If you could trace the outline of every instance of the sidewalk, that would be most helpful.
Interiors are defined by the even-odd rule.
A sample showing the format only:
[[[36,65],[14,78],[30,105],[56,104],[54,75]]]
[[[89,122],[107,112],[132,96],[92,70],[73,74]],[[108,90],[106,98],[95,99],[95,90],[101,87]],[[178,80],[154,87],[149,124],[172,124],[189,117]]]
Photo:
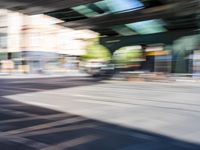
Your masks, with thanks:
[[[36,74],[32,74],[28,73],[30,74],[16,73],[10,73],[12,74],[6,73],[0,73],[0,79],[17,79],[21,78],[19,79],[25,78],[23,79],[39,78],[48,78],[63,77],[84,77],[88,76],[88,74],[79,72],[69,72],[65,73],[50,73]]]
[[[195,83],[200,83],[200,78],[199,76],[195,76],[191,74],[161,74],[153,73],[135,72],[122,72],[113,76],[112,80],[119,81],[125,81],[142,82],[174,82]]]
[[[180,83],[184,83],[199,84],[200,82],[200,78],[198,77],[192,77],[177,75],[179,76],[171,74],[164,77],[160,76],[153,76],[144,74],[140,74],[140,76],[139,73],[135,76],[136,75],[132,76],[132,75],[129,77],[125,75],[120,74],[116,74],[111,78],[106,81],[121,81],[140,82],[153,82],[170,83],[175,82]],[[50,78],[69,77],[90,77],[90,75],[86,73],[80,72],[66,72],[64,73],[48,73],[38,74],[34,74],[12,73],[0,73],[0,79],[29,79],[46,78]]]

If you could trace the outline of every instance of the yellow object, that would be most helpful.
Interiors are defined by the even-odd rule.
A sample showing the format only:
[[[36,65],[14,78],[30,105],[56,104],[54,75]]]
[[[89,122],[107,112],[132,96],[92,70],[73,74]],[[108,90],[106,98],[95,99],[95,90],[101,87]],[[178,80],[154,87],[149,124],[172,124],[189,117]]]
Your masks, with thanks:
[[[154,51],[150,52],[148,52],[147,51],[146,56],[158,56],[169,55],[169,52],[167,51]]]

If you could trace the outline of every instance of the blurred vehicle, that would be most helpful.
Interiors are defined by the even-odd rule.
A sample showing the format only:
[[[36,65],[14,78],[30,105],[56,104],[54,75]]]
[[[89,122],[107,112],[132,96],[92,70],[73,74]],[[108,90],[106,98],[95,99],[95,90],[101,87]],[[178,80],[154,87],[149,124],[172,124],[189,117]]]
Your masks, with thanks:
[[[114,66],[111,62],[111,55],[109,50],[105,47],[101,45],[95,40],[94,40],[87,46],[86,51],[86,53],[83,57],[82,55],[80,67],[81,69],[82,70],[88,73],[93,76],[112,76],[114,72]]]
[[[108,61],[103,60],[99,59],[100,60],[96,59],[90,59],[92,60],[85,61],[81,63],[81,66],[82,70],[86,72],[95,77],[96,76],[112,76],[114,72],[114,64],[112,64]]]

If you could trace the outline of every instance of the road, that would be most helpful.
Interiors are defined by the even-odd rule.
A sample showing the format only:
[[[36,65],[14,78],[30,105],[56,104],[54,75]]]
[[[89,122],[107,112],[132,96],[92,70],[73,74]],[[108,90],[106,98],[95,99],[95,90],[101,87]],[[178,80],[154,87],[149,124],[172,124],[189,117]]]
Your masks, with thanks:
[[[62,77],[58,78],[28,79],[0,79],[0,149],[5,150],[100,150],[200,150],[200,86],[196,84],[172,83],[140,83],[121,81],[114,82],[112,81],[101,81],[89,78],[69,77]]]

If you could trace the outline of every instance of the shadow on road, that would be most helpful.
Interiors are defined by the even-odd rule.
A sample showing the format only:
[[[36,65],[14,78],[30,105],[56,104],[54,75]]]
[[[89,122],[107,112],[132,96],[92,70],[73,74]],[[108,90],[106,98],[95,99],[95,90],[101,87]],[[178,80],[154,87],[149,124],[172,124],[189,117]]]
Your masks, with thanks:
[[[200,145],[179,140],[169,137],[136,129],[128,128],[91,119],[85,117],[57,111],[40,107],[17,102],[1,96],[17,94],[63,88],[66,88],[78,86],[84,86],[101,83],[98,80],[87,78],[80,79],[78,78],[53,78],[49,79],[27,79],[0,80],[1,84],[0,85],[0,149],[5,150],[82,150],[200,150]]]
[[[4,98],[0,98],[0,141],[0,146],[2,150],[71,150],[200,150],[200,145],[182,141],[165,136],[136,129],[132,129],[91,119],[67,113],[57,111],[40,107],[29,105],[21,103],[8,99]]]
[[[35,92],[39,92],[41,91],[59,89],[64,88],[68,88],[82,86],[87,86],[100,83],[101,79],[99,79],[87,77],[79,78],[81,77],[58,77],[56,78],[46,78],[28,79],[0,79],[0,96],[12,95],[19,94]]]

